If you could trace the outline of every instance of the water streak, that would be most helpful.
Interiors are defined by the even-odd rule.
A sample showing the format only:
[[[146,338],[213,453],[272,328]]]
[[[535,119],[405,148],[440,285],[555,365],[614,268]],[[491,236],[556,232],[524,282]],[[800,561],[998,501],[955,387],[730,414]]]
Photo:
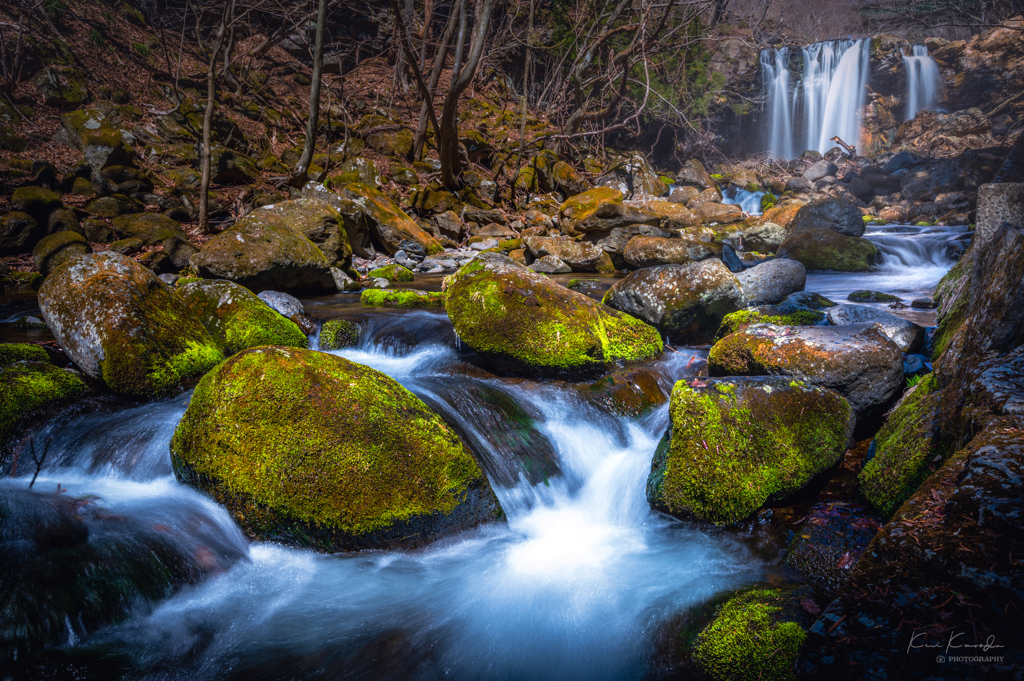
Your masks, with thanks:
[[[936,62],[931,58],[925,45],[913,45],[912,55],[902,57],[906,69],[908,85],[907,102],[905,120],[912,120],[919,111],[933,109],[937,101],[941,82],[941,76]]]

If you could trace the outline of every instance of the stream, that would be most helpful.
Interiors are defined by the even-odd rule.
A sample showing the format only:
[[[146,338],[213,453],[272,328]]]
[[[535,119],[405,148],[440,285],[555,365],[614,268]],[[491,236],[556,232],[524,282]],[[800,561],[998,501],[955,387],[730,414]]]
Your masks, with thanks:
[[[266,543],[249,543],[227,512],[204,495],[175,481],[167,445],[191,395],[130,407],[110,405],[51,421],[36,437],[51,440],[50,453],[35,485],[40,489],[65,488],[70,497],[94,495],[104,511],[127,519],[128,526],[150,525],[173,528],[182,552],[209,553],[212,561],[238,554],[210,577],[155,605],[139,604],[132,619],[90,635],[67,621],[67,646],[115,653],[131,660],[131,678],[180,679],[392,678],[397,679],[646,679],[659,631],[668,620],[721,594],[765,580],[785,578],[777,564],[782,546],[755,524],[732,530],[704,530],[651,511],[644,492],[652,455],[669,422],[667,404],[640,418],[618,417],[582,397],[579,384],[495,377],[474,367],[472,351],[460,345],[443,310],[371,310],[357,305],[358,297],[344,294],[304,302],[309,313],[322,318],[347,316],[363,326],[361,344],[335,353],[386,373],[423,399],[463,436],[491,479],[507,518],[417,550],[328,555]],[[865,274],[816,273],[808,276],[807,287],[842,303],[852,290],[868,288],[911,298],[928,296],[950,265],[948,243],[965,238],[966,228],[890,226],[866,234],[886,255],[880,268]],[[706,349],[676,348],[651,364],[666,390],[678,379],[698,375]],[[31,299],[6,300],[0,316],[0,339],[9,342],[27,337],[9,322],[34,310]],[[922,324],[934,324],[934,311],[896,310]],[[32,471],[21,470],[0,484],[25,488]]]

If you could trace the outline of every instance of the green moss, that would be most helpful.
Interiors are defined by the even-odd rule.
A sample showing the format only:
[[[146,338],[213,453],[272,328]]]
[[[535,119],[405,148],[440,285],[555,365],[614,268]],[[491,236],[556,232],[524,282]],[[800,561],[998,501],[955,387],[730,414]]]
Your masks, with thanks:
[[[280,345],[303,348],[307,347],[307,339],[297,324],[286,318],[268,306],[249,290],[235,283],[222,280],[200,280],[178,289],[182,298],[201,322],[224,353],[230,355],[249,348],[270,345]]]
[[[968,302],[970,296],[968,287],[973,265],[973,249],[969,248],[960,259],[942,278],[936,288],[935,300],[939,305],[938,326],[933,339],[933,357],[937,358],[941,356],[958,330],[966,319]]]
[[[938,438],[937,421],[940,395],[936,392],[938,388],[934,374],[929,374],[907,393],[889,416],[874,440],[874,454],[857,477],[862,494],[883,517],[890,517],[916,490],[933,469],[935,456],[943,456],[948,452],[945,444]]]
[[[721,608],[714,621],[697,637],[694,650],[694,660],[703,672],[716,681],[779,681],[795,679],[795,665],[798,652],[806,637],[804,629],[797,622],[777,622],[775,616],[781,611],[782,596],[777,590],[753,590],[730,600]]]
[[[489,489],[480,469],[455,432],[414,395],[386,375],[331,354],[281,347],[265,347],[240,352],[202,379],[171,441],[172,462],[178,478],[204,488],[229,509],[252,536],[281,538],[292,543],[337,549],[353,538],[421,517],[454,514],[472,490]]]
[[[744,329],[753,324],[766,323],[784,326],[809,326],[818,324],[825,319],[825,315],[820,312],[809,310],[804,310],[778,315],[766,315],[757,310],[741,310],[729,314],[724,317],[715,339],[717,341],[728,335]]]
[[[832,466],[845,450],[852,426],[852,410],[844,398],[830,391],[780,379],[729,379],[708,381],[707,387],[693,388],[684,381],[677,383],[671,395],[671,443],[655,461],[648,485],[648,497],[655,508],[680,517],[690,517],[720,525],[743,521],[769,500],[785,498],[805,485],[811,478]]]
[[[77,375],[46,362],[28,361],[20,361],[0,367],[0,444],[12,436],[16,427],[38,410],[56,405],[82,395],[88,390],[85,384]]]
[[[826,229],[808,229],[798,231],[790,236],[780,245],[777,255],[798,261],[811,271],[823,270],[857,272],[870,270],[877,261],[879,252],[875,244],[865,239],[843,235]]]
[[[181,288],[189,284],[202,281],[204,280],[200,277],[190,276],[183,276],[176,281],[174,285],[178,288]]]
[[[0,366],[6,365],[23,360],[46,363],[49,363],[49,358],[44,348],[37,345],[20,343],[16,344],[0,344]]]
[[[365,289],[361,295],[362,305],[380,307],[402,307],[406,308],[419,307],[443,307],[445,299],[443,293],[404,289]]]
[[[599,206],[605,203],[622,203],[623,195],[619,190],[608,187],[599,187],[571,197],[560,205],[559,210],[566,227],[570,227],[583,221],[595,213]]]
[[[373,278],[382,278],[392,282],[411,282],[415,279],[412,272],[400,264],[394,263],[370,271],[367,276]]]
[[[899,302],[902,300],[897,296],[876,291],[864,290],[858,290],[848,295],[848,300],[854,302],[863,302],[886,303]]]
[[[348,320],[331,320],[324,323],[321,329],[319,339],[319,346],[321,350],[329,351],[356,345],[361,337],[362,331],[360,325]]]

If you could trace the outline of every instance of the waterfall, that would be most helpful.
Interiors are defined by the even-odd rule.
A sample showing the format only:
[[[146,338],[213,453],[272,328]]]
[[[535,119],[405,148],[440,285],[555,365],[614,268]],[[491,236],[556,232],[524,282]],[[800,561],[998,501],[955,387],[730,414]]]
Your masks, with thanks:
[[[760,59],[767,98],[767,149],[773,157],[792,158],[809,149],[823,153],[836,145],[831,140],[834,135],[855,146],[859,144],[862,111],[866,101],[866,89],[869,70],[869,40],[843,40],[818,43],[801,48],[802,71],[799,84],[794,83],[788,49],[762,50]]]
[[[926,45],[914,45],[910,56],[904,56],[903,61],[906,68],[908,85],[907,106],[905,120],[912,120],[919,111],[932,109],[936,103],[941,79],[938,66],[929,55]]]

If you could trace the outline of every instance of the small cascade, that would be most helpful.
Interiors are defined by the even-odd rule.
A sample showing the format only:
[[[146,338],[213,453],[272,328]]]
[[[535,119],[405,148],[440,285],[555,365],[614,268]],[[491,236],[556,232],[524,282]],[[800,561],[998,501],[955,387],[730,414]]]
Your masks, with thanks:
[[[907,104],[905,120],[912,120],[919,111],[932,109],[937,102],[941,79],[940,73],[936,62],[931,58],[925,45],[914,45],[910,56],[904,56],[903,61],[906,68],[908,85]]]
[[[814,150],[823,153],[836,145],[830,139],[836,136],[855,146],[859,144],[862,111],[866,101],[866,91],[869,69],[869,40],[843,40],[818,43],[802,48],[799,83],[793,75],[789,49],[762,50],[760,59],[767,98],[767,151],[776,158],[792,158],[807,150]]]
[[[723,193],[723,199],[722,203],[728,205],[738,205],[747,215],[762,215],[761,203],[762,197],[766,195],[764,191],[751,191],[732,187],[727,189]]]

